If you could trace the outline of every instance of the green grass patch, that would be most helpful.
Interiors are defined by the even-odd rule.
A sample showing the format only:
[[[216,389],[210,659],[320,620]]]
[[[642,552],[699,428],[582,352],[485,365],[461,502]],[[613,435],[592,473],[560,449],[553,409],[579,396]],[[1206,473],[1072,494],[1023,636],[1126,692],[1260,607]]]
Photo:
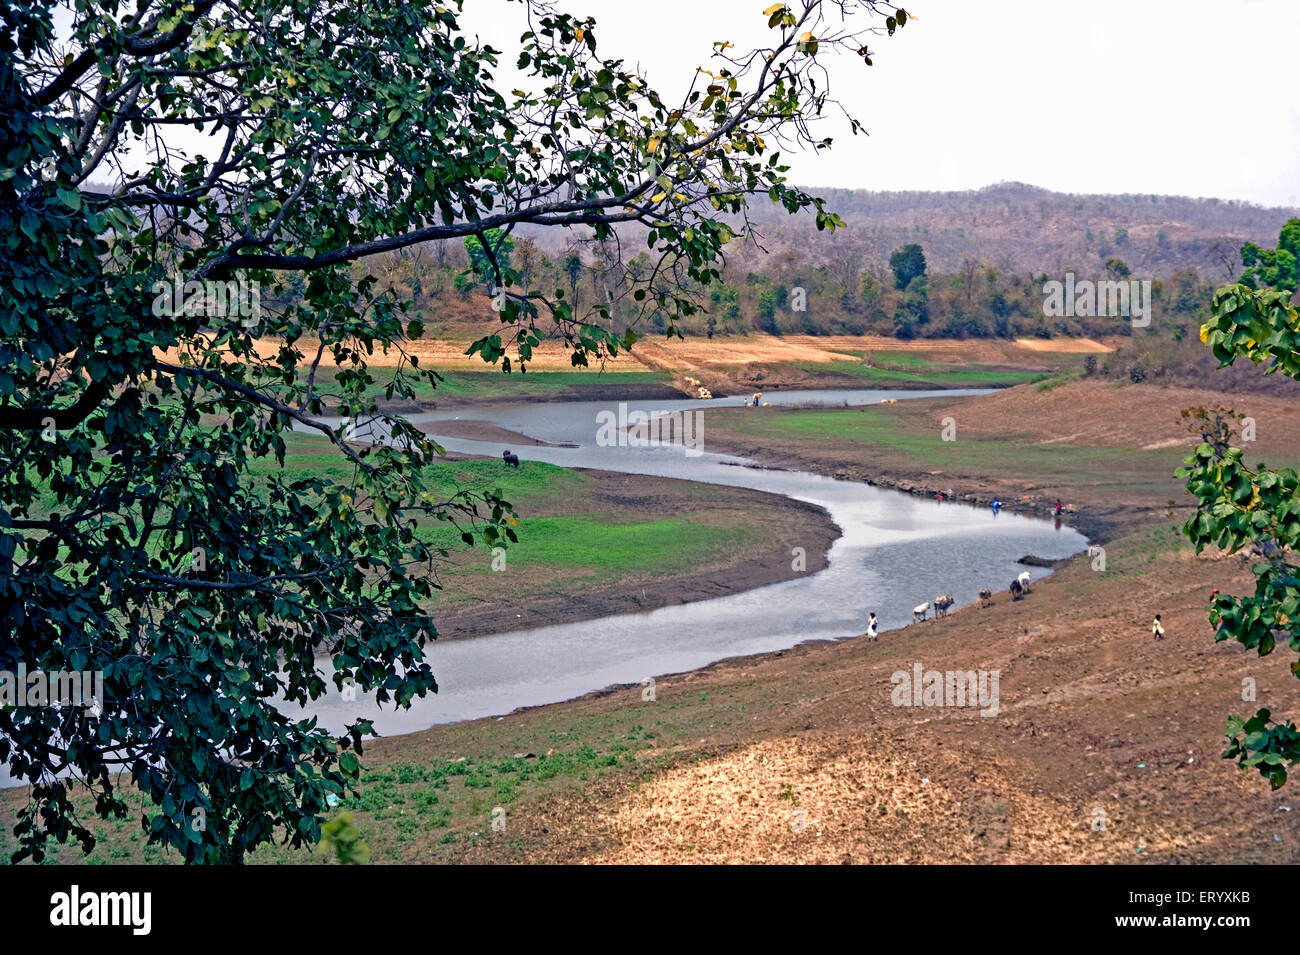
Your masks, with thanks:
[[[909,466],[950,471],[1029,476],[1039,480],[1074,483],[1084,476],[1096,483],[1111,485],[1132,482],[1146,486],[1153,470],[1168,470],[1172,482],[1172,470],[1181,454],[1164,449],[1151,451],[1065,444],[1027,444],[1014,441],[963,437],[958,420],[957,441],[943,441],[940,430],[928,418],[909,409],[872,407],[844,409],[793,409],[767,415],[729,418],[724,426],[776,444],[785,439],[823,438],[829,442],[851,442],[862,445],[871,453],[905,455]]]
[[[611,523],[612,517],[601,519],[579,516],[522,517],[516,530],[520,542],[509,545],[508,560],[512,566],[523,568],[539,565],[590,571],[594,575],[614,577],[653,570],[658,573],[674,573],[694,569],[725,552],[760,543],[761,534],[744,525],[713,526],[686,518],[668,518],[644,522]],[[427,542],[454,552],[459,543],[459,531],[449,525],[421,528],[420,535]],[[462,570],[480,574],[490,574],[490,565],[484,561],[465,565]],[[566,585],[575,579],[566,576]]]
[[[1041,377],[1037,384],[1036,391],[1041,392],[1052,390],[1078,378],[1082,375],[1082,371],[1072,370],[1062,370]]]
[[[902,384],[913,385],[931,385],[937,387],[990,387],[1020,383],[1031,379],[1040,373],[1025,371],[1010,371],[932,362],[915,366],[917,370],[905,370],[857,362],[844,361],[840,362],[795,362],[794,367],[807,374],[832,374],[859,379],[867,385],[883,387]]]
[[[897,365],[920,368],[954,368],[959,367],[946,362],[924,359],[914,354],[902,352],[872,352],[871,357],[872,362],[876,364],[886,363],[890,365]]]
[[[1105,545],[1105,573],[1118,576],[1138,578],[1149,572],[1152,564],[1163,558],[1182,556],[1189,560],[1195,553],[1194,545],[1183,535],[1181,522],[1172,521],[1144,526]]]
[[[444,499],[459,490],[479,491],[499,490],[505,499],[518,506],[530,506],[558,499],[572,499],[584,494],[592,481],[588,476],[573,470],[541,462],[528,462],[527,467],[506,470],[498,460],[471,460],[467,461],[435,461],[427,465],[424,474],[434,496]],[[264,478],[276,473],[288,481],[316,477],[346,484],[351,482],[354,466],[323,436],[294,433],[286,436],[286,455],[283,471],[273,458],[262,458],[252,462],[251,472],[255,477]]]
[[[435,386],[407,371],[404,375],[417,401],[428,402],[451,398],[476,399],[507,399],[515,397],[554,397],[562,393],[596,387],[661,385],[671,386],[672,375],[654,370],[618,372],[596,370],[504,372],[498,369],[486,369],[481,371],[439,370],[443,380]],[[375,367],[370,370],[376,381],[368,393],[371,397],[382,397],[393,376],[391,368]],[[330,370],[321,371],[321,377],[329,381],[334,380]]]

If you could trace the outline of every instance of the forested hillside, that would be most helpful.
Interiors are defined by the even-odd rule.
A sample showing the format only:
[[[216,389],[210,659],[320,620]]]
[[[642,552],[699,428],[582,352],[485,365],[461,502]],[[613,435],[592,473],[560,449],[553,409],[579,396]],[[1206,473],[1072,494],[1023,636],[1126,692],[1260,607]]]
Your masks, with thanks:
[[[1238,279],[1243,272],[1242,247],[1249,242],[1272,245],[1289,212],[1236,202],[1157,196],[1071,196],[1009,183],[967,193],[881,193],[829,190],[828,204],[846,223],[838,231],[818,231],[811,217],[790,215],[755,201],[748,222],[738,220],[721,281],[693,290],[701,310],[677,322],[684,334],[887,334],[901,339],[1129,334],[1128,321],[1105,317],[1052,318],[1044,314],[1044,283],[1073,272],[1081,279],[1150,281],[1155,328],[1180,337],[1202,323],[1214,285]],[[657,256],[647,247],[645,230],[622,229],[617,239],[599,243],[575,229],[541,238],[541,230],[523,224],[508,235],[495,235],[497,257],[514,270],[515,289],[553,299],[561,297],[596,323],[622,332],[638,310],[627,291],[657,268]],[[409,250],[371,264],[391,287],[417,301],[427,328],[443,331],[495,322],[490,265],[473,238],[465,245],[443,243]],[[662,332],[665,318],[653,312],[635,325],[639,335]],[[892,263],[914,257],[901,274]]]
[[[1233,278],[1242,270],[1238,250],[1243,241],[1271,241],[1295,209],[1264,208],[1243,202],[1154,195],[1070,195],[1016,183],[1005,183],[970,192],[873,192],[862,190],[818,190],[849,227],[826,238],[801,217],[782,221],[777,212],[757,204],[751,217],[769,237],[769,248],[809,246],[815,252],[845,244],[882,263],[898,246],[921,242],[934,271],[955,272],[969,259],[987,260],[1003,271],[1022,273],[1058,273],[1069,268],[1099,274],[1110,257],[1122,258],[1136,274],[1146,277],[1166,276],[1190,265],[1218,282]]]

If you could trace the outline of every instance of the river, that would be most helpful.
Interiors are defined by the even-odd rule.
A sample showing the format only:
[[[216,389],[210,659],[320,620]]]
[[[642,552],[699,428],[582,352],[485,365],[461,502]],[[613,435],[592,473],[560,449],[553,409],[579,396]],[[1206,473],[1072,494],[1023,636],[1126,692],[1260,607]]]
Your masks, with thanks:
[[[980,588],[1003,589],[1026,568],[1016,562],[1024,554],[1059,559],[1087,547],[1084,535],[1050,521],[919,497],[803,472],[746,467],[742,458],[709,452],[706,413],[702,454],[687,454],[681,446],[637,447],[596,445],[598,413],[617,410],[619,401],[506,403],[410,416],[415,424],[459,418],[483,421],[566,447],[509,446],[523,460],[685,479],[778,493],[825,507],[842,531],[823,571],[734,595],[592,620],[432,644],[427,655],[440,686],[438,693],[403,710],[377,706],[363,695],[349,703],[332,694],[305,710],[336,730],[358,716],[370,717],[381,735],[411,732],[439,724],[509,713],[512,709],[564,700],[614,684],[637,683],[735,656],[785,649],[807,640],[849,638],[865,631],[867,611],[876,611],[883,631],[910,623],[912,608],[940,593],[952,593],[958,606],[975,601]],[[832,406],[874,404],[884,399],[979,394],[984,390],[930,392],[855,390],[851,391],[793,391],[763,396],[774,405],[822,403]],[[706,401],[628,400],[627,411],[684,411],[742,404],[738,397]],[[439,437],[448,450],[500,457],[502,444]],[[503,586],[502,615],[510,615],[508,588]],[[1028,567],[1035,580],[1050,571]]]
[[[565,447],[510,446],[523,460],[677,478],[778,493],[825,507],[842,531],[822,571],[729,596],[585,621],[431,644],[426,653],[441,690],[404,710],[378,705],[365,693],[348,702],[334,691],[305,709],[286,704],[285,713],[317,716],[336,732],[357,718],[371,718],[379,735],[409,733],[445,723],[507,714],[516,708],[562,701],[614,684],[636,684],[736,656],[786,649],[807,640],[849,638],[864,632],[868,610],[877,612],[882,632],[909,624],[912,608],[942,593],[952,593],[958,607],[976,600],[980,588],[1003,589],[1025,568],[1016,561],[1026,553],[1054,559],[1074,554],[1088,545],[1083,534],[1050,521],[919,497],[803,472],[760,469],[737,457],[708,451],[707,413],[700,454],[688,454],[682,446],[601,446],[596,443],[598,414],[618,410],[618,401],[501,403],[408,416],[416,424],[459,418],[483,421]],[[941,394],[949,397],[985,393],[981,390],[935,392],[850,390],[782,392],[764,396],[773,404],[861,405]],[[626,401],[627,411],[694,411],[742,404],[740,398]],[[448,450],[500,457],[502,445],[439,437]],[[507,586],[502,587],[501,615],[511,615]],[[14,783],[0,766],[0,788]],[[1050,571],[1028,568],[1035,580]]]

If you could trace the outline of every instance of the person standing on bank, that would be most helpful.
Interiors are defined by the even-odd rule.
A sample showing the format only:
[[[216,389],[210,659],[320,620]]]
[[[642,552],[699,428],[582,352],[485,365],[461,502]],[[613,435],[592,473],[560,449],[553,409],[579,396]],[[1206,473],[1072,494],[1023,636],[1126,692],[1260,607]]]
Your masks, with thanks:
[[[869,613],[869,620],[866,635],[870,641],[874,641],[878,640],[878,621],[875,612]]]
[[[1156,640],[1163,640],[1164,638],[1165,632],[1161,622],[1161,615],[1156,613],[1152,627],[1153,638]]]

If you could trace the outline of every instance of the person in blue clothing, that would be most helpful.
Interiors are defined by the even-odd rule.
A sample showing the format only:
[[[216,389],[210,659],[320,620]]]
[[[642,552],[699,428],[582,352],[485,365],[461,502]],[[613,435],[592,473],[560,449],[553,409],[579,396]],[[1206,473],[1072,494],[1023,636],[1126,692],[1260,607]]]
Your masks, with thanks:
[[[1001,503],[999,499],[996,498],[992,501],[991,506],[992,510],[995,515],[1000,511]]]

